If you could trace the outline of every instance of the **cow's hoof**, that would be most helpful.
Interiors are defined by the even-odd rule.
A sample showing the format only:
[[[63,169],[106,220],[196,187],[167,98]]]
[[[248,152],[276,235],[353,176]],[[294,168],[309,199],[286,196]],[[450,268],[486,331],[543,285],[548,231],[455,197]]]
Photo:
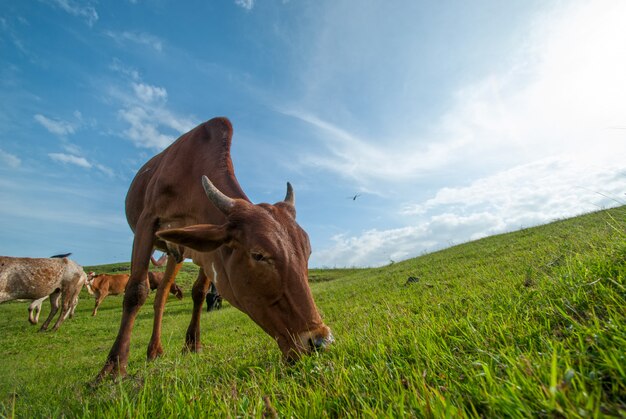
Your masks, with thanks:
[[[186,342],[182,350],[183,353],[200,353],[202,350],[202,346],[200,342]]]
[[[127,375],[125,368],[120,366],[116,363],[109,361],[107,361],[92,383],[89,385],[93,387],[101,383],[105,379],[109,377],[113,380],[116,381],[123,378]]]
[[[150,345],[147,352],[147,359],[151,361],[157,358],[163,354],[163,350],[160,344],[155,346]]]

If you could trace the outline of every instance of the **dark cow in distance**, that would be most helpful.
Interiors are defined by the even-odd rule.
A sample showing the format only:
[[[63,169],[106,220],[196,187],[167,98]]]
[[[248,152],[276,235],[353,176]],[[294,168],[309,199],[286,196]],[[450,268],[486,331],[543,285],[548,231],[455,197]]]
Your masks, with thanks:
[[[155,298],[153,331],[147,353],[148,359],[154,359],[163,352],[161,342],[161,324],[167,293],[186,257],[201,267],[192,291],[194,305],[191,321],[186,334],[185,348],[196,352],[201,348],[199,323],[203,301],[211,281],[230,304],[244,312],[275,340],[287,361],[294,361],[302,354],[327,347],[333,340],[330,329],[324,324],[309,289],[307,265],[311,250],[307,234],[296,222],[295,196],[289,183],[285,199],[275,204],[253,204],[242,190],[235,176],[230,154],[233,129],[227,118],[215,118],[194,128],[151,159],[139,170],[130,187],[126,199],[126,216],[134,235],[131,263],[131,275],[125,292],[120,329],[98,378],[111,374],[125,375],[129,353],[129,344],[134,321],[149,292],[145,279],[153,250],[157,249],[168,254],[164,278]]]
[[[218,310],[222,308],[222,302],[223,298],[219,294],[214,284],[212,282],[206,295],[207,313],[214,310]]]
[[[91,316],[96,316],[98,307],[108,295],[119,295],[124,293],[129,279],[129,274],[96,274],[90,271],[87,276],[86,287],[89,293],[95,297],[95,306]],[[163,273],[157,272],[148,272],[148,282],[151,290],[157,289],[162,281]],[[174,283],[169,291],[179,299],[183,298],[182,290]]]
[[[40,331],[46,330],[61,305],[61,313],[53,327],[53,331],[57,330],[61,325],[73,312],[78,300],[78,296],[86,278],[83,268],[73,261],[65,257],[51,258],[25,258],[0,256],[0,303],[11,300],[22,299],[36,300],[29,306],[29,321],[34,324],[37,322],[42,300],[49,297],[51,305],[51,311],[48,317],[41,327]]]

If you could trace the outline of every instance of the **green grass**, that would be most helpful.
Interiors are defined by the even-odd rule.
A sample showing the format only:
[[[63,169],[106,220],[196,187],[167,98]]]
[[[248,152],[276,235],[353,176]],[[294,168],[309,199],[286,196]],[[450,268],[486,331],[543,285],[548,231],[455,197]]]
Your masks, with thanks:
[[[88,386],[102,365],[119,326],[122,297],[108,297],[92,319],[93,300],[84,291],[74,319],[66,321],[57,333],[38,333],[27,321],[27,302],[14,302],[0,305],[0,417],[260,417],[266,416],[295,417],[432,417],[455,416],[517,417],[626,417],[626,206],[469,243],[378,269],[312,270],[311,287],[327,325],[331,326],[337,342],[330,351],[305,358],[294,366],[283,365],[276,344],[244,315],[225,303],[223,311],[203,313],[202,338],[205,348],[201,354],[183,356],[181,349],[192,303],[188,295],[198,268],[186,265],[177,281],[187,293],[184,300],[169,299],[163,324],[164,356],[151,364],[144,360],[150,334],[153,294],[139,313],[132,339],[128,379]],[[125,268],[119,265],[107,265],[97,271]],[[406,282],[409,276],[417,278],[417,282]]]

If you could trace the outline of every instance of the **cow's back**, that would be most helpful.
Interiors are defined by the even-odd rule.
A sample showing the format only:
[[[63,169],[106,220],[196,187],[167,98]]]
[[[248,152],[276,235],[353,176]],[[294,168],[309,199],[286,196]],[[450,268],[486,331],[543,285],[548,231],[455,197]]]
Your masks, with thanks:
[[[0,302],[16,299],[39,299],[51,294],[55,289],[60,288],[69,260],[65,258],[61,259],[0,257]]]
[[[232,127],[227,118],[215,118],[198,126],[181,137],[167,148],[147,162],[138,172],[129,189],[126,199],[126,214],[130,227],[134,230],[142,215],[159,220],[163,227],[183,226],[200,223],[219,223],[224,221],[223,214],[213,206],[208,199],[201,183],[201,175],[206,175],[222,192],[231,197],[248,200],[235,177],[230,154],[230,147],[232,135]]]
[[[129,276],[128,274],[101,274],[95,277],[91,285],[93,289],[100,291],[106,291],[106,293],[112,295],[116,295],[124,293],[127,282],[128,282]]]
[[[63,281],[66,282],[76,284],[81,286],[87,281],[87,276],[82,266],[75,262],[68,259],[64,259],[67,261],[64,272],[63,277]]]

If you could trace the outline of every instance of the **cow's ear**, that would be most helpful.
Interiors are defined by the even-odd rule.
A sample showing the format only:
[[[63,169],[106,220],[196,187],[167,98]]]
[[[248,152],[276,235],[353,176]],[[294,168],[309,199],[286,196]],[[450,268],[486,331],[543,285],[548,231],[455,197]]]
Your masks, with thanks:
[[[213,251],[231,240],[226,225],[221,225],[199,224],[177,229],[170,229],[157,232],[157,236],[163,240],[187,247],[197,251],[206,252]]]

